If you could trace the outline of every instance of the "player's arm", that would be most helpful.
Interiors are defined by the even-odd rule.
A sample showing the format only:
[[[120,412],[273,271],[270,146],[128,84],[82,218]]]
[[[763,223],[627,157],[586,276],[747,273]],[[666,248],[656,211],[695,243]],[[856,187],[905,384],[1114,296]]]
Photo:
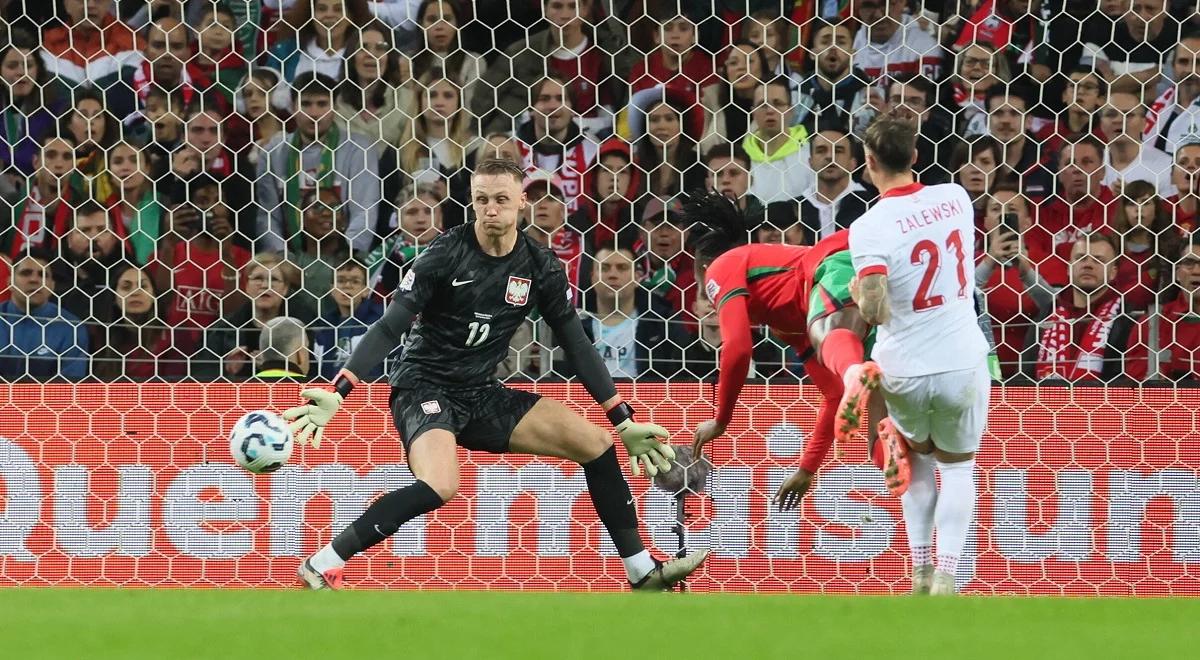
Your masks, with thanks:
[[[891,314],[888,292],[888,257],[890,246],[884,244],[881,234],[872,227],[863,226],[864,222],[858,222],[851,225],[849,232],[849,245],[853,264],[856,274],[850,288],[852,297],[859,309],[862,317],[869,325],[882,325],[890,319]]]
[[[304,389],[300,395],[310,403],[286,410],[283,415],[289,421],[297,443],[304,444],[311,436],[314,449],[320,446],[324,428],[359,381],[359,374],[369,373],[399,346],[417,316],[431,297],[438,283],[443,280],[446,245],[439,237],[415,260],[402,281],[396,294],[382,317],[371,326],[352,352],[346,364],[334,378],[334,390],[314,388]]]
[[[723,434],[732,418],[734,408],[748,374],[753,350],[753,341],[748,309],[748,289],[744,275],[746,267],[745,259],[718,259],[706,270],[705,294],[716,309],[721,340],[716,417],[697,426],[693,436],[693,451],[696,456],[701,455],[703,446]]]
[[[857,286],[852,288],[852,295],[864,320],[871,325],[882,325],[890,319],[891,313],[889,305],[888,288],[886,269],[881,272],[869,267],[858,275],[856,280]]]
[[[609,420],[617,431],[631,458],[633,475],[640,476],[643,467],[650,476],[670,469],[669,460],[674,458],[674,449],[658,440],[669,437],[667,430],[659,425],[634,422],[634,410],[618,393],[611,375],[592,342],[587,337],[578,314],[570,303],[571,297],[565,275],[556,257],[549,257],[547,271],[539,280],[538,305],[581,383],[597,403],[603,407]]]

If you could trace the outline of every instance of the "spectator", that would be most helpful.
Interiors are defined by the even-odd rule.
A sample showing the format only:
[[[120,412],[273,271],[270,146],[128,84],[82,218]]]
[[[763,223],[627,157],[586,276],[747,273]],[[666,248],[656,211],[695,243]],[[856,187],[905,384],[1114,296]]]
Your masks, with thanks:
[[[89,343],[85,327],[70,313],[49,300],[55,285],[49,265],[50,257],[46,252],[34,249],[14,259],[10,300],[0,303],[0,378],[7,382],[22,381],[44,382],[58,379],[79,380],[87,376]]]
[[[206,172],[219,180],[227,187],[235,183],[229,179],[236,174],[236,161],[225,145],[221,130],[223,118],[215,109],[197,109],[187,116],[185,127],[185,147],[194,150],[197,156],[196,163],[198,171]],[[241,208],[241,204],[235,203],[226,192],[227,200],[237,208]],[[195,172],[186,175],[192,176]]]
[[[357,261],[346,261],[336,269],[335,283],[329,296],[335,304],[329,307],[322,317],[314,334],[314,354],[316,361],[316,370],[321,378],[332,381],[339,370],[344,366],[350,355],[369,327],[383,315],[384,307],[382,302],[377,296],[373,296],[368,285],[367,268]],[[365,381],[378,380],[383,374],[383,360],[376,369],[360,378]]]
[[[1173,211],[1175,225],[1184,231],[1190,233],[1197,229],[1197,215],[1200,210],[1200,139],[1195,137],[1182,142],[1174,153],[1174,165],[1172,173],[1172,182],[1178,191],[1176,196],[1167,200],[1168,207]]]
[[[1157,195],[1168,197],[1177,193],[1171,182],[1173,164],[1170,156],[1154,147],[1143,143],[1142,138],[1147,109],[1136,95],[1122,92],[1112,92],[1101,110],[1101,127],[1107,141],[1105,156],[1105,175],[1103,183],[1118,195],[1124,186],[1133,181],[1145,181],[1154,184]]]
[[[1103,145],[1095,137],[1085,136],[1061,149],[1058,159],[1059,167],[1055,195],[1049,200],[1039,205],[1034,230],[1025,238],[1043,244],[1038,247],[1052,254],[1039,271],[1052,285],[1062,286],[1068,283],[1068,267],[1072,247],[1080,236],[1089,232],[1109,228],[1118,209],[1115,196],[1102,182],[1104,173],[1103,160]]]
[[[1041,337],[1036,372],[1037,380],[1060,379],[1072,382],[1095,380],[1111,381],[1123,372],[1122,357],[1132,324],[1123,309],[1122,298],[1112,286],[1116,273],[1117,246],[1106,234],[1094,232],[1073,240],[1070,255],[1070,285],[1060,293]]]
[[[939,78],[942,59],[942,50],[937,41],[921,29],[917,21],[905,22],[904,15],[908,0],[856,0],[854,4],[859,22],[863,27],[854,35],[852,65],[866,74],[868,80],[883,82],[893,75],[903,73],[918,73],[934,80]],[[881,95],[886,90],[880,89]]]
[[[1200,122],[1200,106],[1195,105],[1200,98],[1200,35],[1193,34],[1183,38],[1175,49],[1172,61],[1172,81],[1150,106],[1142,138],[1151,146],[1171,154],[1186,136],[1197,132],[1197,126]]]
[[[592,272],[592,285],[585,297],[584,330],[592,340],[613,378],[665,379],[675,375],[679,369],[679,337],[671,331],[667,319],[675,315],[670,305],[642,288],[635,282],[634,253],[627,248],[609,244],[599,248],[596,254],[596,266]]]
[[[0,246],[15,264],[16,257],[29,248],[53,246],[56,238],[65,234],[70,217],[72,200],[81,199],[79,180],[74,161],[75,144],[72,135],[59,137],[51,133],[42,139],[40,152],[34,155],[35,175],[14,203],[5,210],[11,214],[12,221],[0,236]]]
[[[371,144],[381,142],[398,146],[409,119],[405,111],[415,106],[411,85],[402,85],[398,51],[391,45],[391,31],[378,21],[373,21],[359,30],[351,31],[347,44],[346,78],[338,87],[336,108],[338,113],[347,123],[349,132],[361,135]],[[418,68],[423,72],[429,68]]]
[[[337,190],[329,188],[307,189],[302,195],[303,223],[300,249],[295,249],[292,242],[288,243],[286,254],[289,261],[300,270],[299,284],[292,297],[304,300],[302,308],[318,313],[324,308],[328,294],[333,286],[335,268],[350,258],[349,246],[344,233],[346,211]]]
[[[988,202],[988,193],[999,175],[1003,173],[999,165],[1002,158],[1003,148],[997,141],[985,135],[971,142],[957,142],[951,154],[949,166],[954,173],[954,182],[965,188],[972,203],[977,227],[982,225]]]
[[[1062,100],[1066,110],[1061,114],[1052,136],[1053,142],[1060,142],[1072,139],[1076,136],[1098,131],[1097,121],[1098,111],[1108,97],[1108,86],[1106,81],[1092,69],[1077,67],[1068,74],[1069,82],[1063,89]]]
[[[902,74],[894,77],[887,85],[884,109],[888,113],[905,119],[917,125],[917,159],[913,168],[922,184],[931,185],[948,182],[952,173],[946,169],[944,163],[947,148],[952,143],[953,131],[949,121],[944,116],[944,112],[934,104],[935,87],[929,79],[923,76]]]
[[[258,345],[254,361],[255,366],[254,377],[260,379],[276,380],[285,379],[304,379],[308,377],[310,362],[307,333],[304,325],[294,318],[284,316],[272,319],[264,324],[260,331]]]
[[[537,119],[539,93],[547,78],[553,78],[566,89],[561,98],[568,98],[582,128],[592,135],[605,135],[613,125],[612,112],[624,103],[628,90],[626,81],[614,76],[612,55],[627,45],[627,37],[595,27],[599,0],[542,0],[542,9],[547,27],[509,45],[496,65],[481,73],[480,82],[472,93],[471,111],[480,119],[483,132],[512,131],[520,122],[519,118],[530,106],[530,98],[534,99],[531,119]]]
[[[682,360],[679,377],[683,378],[715,381],[718,375],[719,364],[718,353],[721,343],[720,329],[717,316],[711,302],[704,296],[698,296],[693,305],[693,313],[698,320],[697,331],[686,344],[682,352]],[[771,340],[763,335],[758,329],[752,329],[753,354],[748,374],[748,378],[763,378],[770,377],[778,373],[784,364],[783,351]]]
[[[250,364],[258,353],[261,329],[273,319],[289,315],[287,301],[300,278],[294,266],[272,253],[264,253],[256,256],[247,266],[244,293],[252,302],[233,313],[222,317],[205,331],[205,346],[208,353],[201,372],[210,378],[238,379],[249,376],[252,370]]]
[[[583,233],[567,224],[566,200],[561,179],[547,172],[535,172],[526,177],[523,187],[528,203],[526,210],[526,233],[538,244],[551,250],[560,259],[568,281],[578,300],[578,292],[584,287],[580,275],[585,250]]]
[[[1115,31],[1098,34],[1081,35],[1080,39],[1084,41],[1084,50],[1093,61],[1096,68],[1104,72],[1110,83],[1119,77],[1130,76],[1151,90],[1160,76],[1165,55],[1179,43],[1180,27],[1179,21],[1166,10],[1166,0],[1139,0],[1127,5],[1127,10],[1116,24]],[[1099,37],[1097,42],[1088,41],[1093,37]]]
[[[488,156],[511,161],[519,164],[523,161],[520,148],[515,140],[510,134],[502,132],[495,132],[485,136],[490,150],[486,152]]]
[[[804,233],[803,243],[810,244],[827,237],[839,230],[848,228],[851,223],[865,212],[877,194],[871,192],[852,177],[859,167],[858,147],[846,128],[834,128],[832,124],[823,123],[820,131],[815,134],[810,142],[811,153],[809,163],[811,170],[816,173],[816,185],[801,195],[799,206],[799,222]]]
[[[465,209],[470,205],[470,174],[476,159],[478,135],[473,132],[470,114],[461,106],[461,87],[438,70],[432,70],[419,78],[418,88],[422,93],[418,95],[417,104],[407,112],[412,118],[400,141],[399,162],[401,171],[407,173],[414,183],[436,183],[446,186],[449,196],[454,202],[448,210],[447,225],[452,227],[462,223],[465,218]]]
[[[741,22],[741,39],[751,44],[763,54],[771,77],[781,76],[794,77],[788,67],[785,56],[791,50],[786,43],[790,24],[775,7],[754,11]]]
[[[687,241],[688,231],[682,211],[682,204],[676,199],[665,204],[657,198],[653,198],[647,203],[642,216],[642,228],[645,234],[634,248],[634,254],[639,257],[638,272],[643,275],[642,285],[652,292],[666,299],[677,313],[691,308],[696,296],[697,288],[695,284],[694,258],[685,248]]]
[[[62,0],[61,6],[65,14],[62,18],[62,25],[46,29],[42,36],[45,62],[51,73],[77,84],[89,83],[126,67],[134,66],[140,59],[144,44],[129,26],[116,19],[113,10],[113,0]]]
[[[631,113],[630,128],[635,140],[633,147],[636,164],[645,175],[646,192],[662,199],[667,199],[703,185],[705,171],[699,159],[698,144],[703,120],[698,106],[688,106],[677,92],[659,88],[638,96],[634,104],[645,103],[644,114],[636,107]]]
[[[651,3],[647,9],[648,19],[643,24],[649,27],[649,39],[646,58],[635,63],[631,76],[631,92],[636,92],[662,86],[678,95],[685,107],[691,107],[700,103],[703,89],[716,81],[713,58],[709,52],[697,46],[697,21],[690,16],[686,8],[682,14],[675,3]]]
[[[988,90],[997,85],[1009,83],[1012,78],[1007,59],[1000,54],[992,44],[984,42],[967,43],[955,54],[956,64],[954,73],[950,78],[941,105],[951,110],[954,117],[955,133],[967,138],[987,134],[988,114],[986,104]]]
[[[582,176],[592,165],[598,152],[598,144],[585,136],[576,121],[575,102],[569,85],[556,74],[552,74],[534,84],[530,89],[530,119],[519,127],[515,136],[526,171],[545,170],[556,174],[562,179],[569,212],[577,211],[582,201],[577,198],[583,186]]]
[[[184,355],[172,349],[170,333],[159,313],[160,305],[164,300],[160,299],[147,272],[134,264],[124,263],[117,268],[113,276],[114,287],[101,299],[103,303],[98,306],[101,321],[91,325],[91,345],[95,347],[91,363],[91,376],[104,382],[123,381],[145,382],[158,379],[177,380],[187,375],[188,365]]]
[[[628,244],[636,240],[639,207],[637,202],[642,192],[640,168],[633,162],[630,146],[620,137],[612,137],[600,146],[597,161],[590,170],[585,190],[587,204],[582,204],[583,214],[574,215],[576,228],[583,231],[586,245],[590,248],[613,241],[619,236]]]
[[[976,9],[966,21],[953,46],[955,51],[962,52],[968,49],[974,44],[985,44],[992,52],[1001,53],[1008,69],[1014,71],[1027,67],[1033,72],[1044,63],[1035,56],[1040,55],[1045,37],[1045,26],[1041,11],[1042,0],[988,0],[974,3]],[[1045,79],[1051,71],[1047,70],[1038,79]]]
[[[1200,323],[1196,323],[1200,308],[1200,235],[1194,234],[1181,251],[1174,267],[1175,288],[1167,293],[1172,294],[1162,306],[1152,309],[1139,323],[1130,335],[1126,355],[1125,374],[1139,381],[1164,379],[1174,381],[1200,381]]]
[[[147,157],[149,170],[154,173],[156,179],[170,169],[172,155],[184,139],[184,118],[188,115],[189,111],[181,93],[170,94],[157,88],[151,88],[146,95],[144,109],[127,118],[125,123],[130,129],[125,132],[129,138],[146,145],[143,154]]]
[[[1131,181],[1124,187],[1113,223],[1115,241],[1120,248],[1117,274],[1114,286],[1123,296],[1126,310],[1132,312],[1143,312],[1170,283],[1171,265],[1167,256],[1178,254],[1181,241],[1179,229],[1174,226],[1172,215],[1156,192],[1153,184],[1145,181]]]
[[[739,41],[727,48],[716,84],[705,87],[702,92],[702,103],[705,109],[705,126],[700,146],[705,151],[718,143],[727,141],[740,142],[749,132],[750,118],[754,108],[754,90],[771,78],[765,59],[759,50],[752,44],[746,41]]]
[[[136,111],[145,108],[148,95],[153,88],[170,95],[178,94],[184,106],[198,106],[217,109],[222,116],[227,115],[230,108],[225,98],[215,91],[213,82],[191,61],[194,33],[190,27],[172,18],[160,18],[147,25],[145,56],[138,67],[131,69],[127,68],[98,79],[95,84],[96,88],[104,91],[105,107],[117,120],[123,120]]]
[[[155,290],[169,295],[172,302],[166,313],[167,324],[173,329],[173,346],[191,354],[200,344],[203,331],[236,305],[232,295],[237,292],[238,272],[250,259],[249,252],[234,243],[234,233],[228,210],[220,203],[219,188],[216,181],[202,176],[190,183],[181,196],[184,201],[171,200],[164,228],[170,227],[158,240],[156,254],[147,269],[153,280]]]
[[[280,40],[269,51],[268,66],[282,71],[286,80],[295,82],[303,75],[318,74],[334,80],[342,80],[346,45],[352,32],[367,24],[372,19],[367,0],[301,0],[296,2],[285,12],[284,22],[297,37]]]
[[[755,90],[754,131],[744,139],[743,146],[751,162],[751,176],[750,193],[763,203],[793,199],[808,191],[812,185],[813,175],[808,165],[809,159],[808,133],[803,126],[793,125],[794,113],[789,78],[778,77]]]
[[[409,263],[442,232],[444,227],[441,200],[433,186],[426,184],[404,187],[396,201],[397,213],[392,219],[393,231],[364,258],[370,288],[385,297],[390,296],[398,286],[402,269]]]
[[[467,50],[462,44],[460,29],[464,15],[457,0],[421,0],[416,13],[424,36],[424,47],[418,51],[412,60],[412,69],[421,73],[435,68],[444,71],[448,77],[459,82],[463,90],[463,106],[473,110],[472,97],[477,84],[487,69],[487,63],[481,55]],[[579,30],[579,36],[586,38],[584,22],[580,19],[569,25]],[[579,42],[574,41],[576,33],[563,36],[568,49],[578,46]],[[525,94],[521,93],[517,98],[517,103],[523,105]],[[552,29],[543,34],[552,39]],[[552,47],[545,54],[557,53]],[[595,82],[603,82],[602,77]]]
[[[734,200],[740,210],[748,214],[762,212],[763,204],[750,193],[750,172],[752,165],[749,157],[739,143],[717,143],[704,154],[705,176],[704,190],[714,190]]]
[[[865,125],[868,119],[869,78],[862,70],[852,65],[854,30],[845,22],[831,23],[816,18],[810,28],[811,42],[809,51],[814,60],[813,72],[802,78],[799,90],[812,108],[808,129],[812,132],[817,118],[836,121],[853,126],[858,123]]]
[[[115,193],[110,205],[110,212],[128,239],[133,258],[138,265],[145,266],[153,254],[157,243],[165,228],[163,208],[155,191],[147,160],[138,145],[128,142],[117,142],[108,152],[108,171]]]
[[[58,80],[52,78],[43,63],[42,54],[38,52],[38,39],[24,29],[14,27],[10,29],[8,43],[0,49],[0,98],[4,108],[0,142],[0,167],[14,177],[32,176],[35,172],[34,159],[42,138],[55,127],[56,119],[66,108],[65,90]]]
[[[259,162],[256,195],[258,210],[258,235],[262,247],[271,250],[281,250],[285,241],[296,241],[301,224],[301,192],[303,188],[336,187],[348,209],[347,234],[354,250],[369,249],[373,237],[368,224],[367,212],[376,209],[381,197],[381,184],[378,172],[378,156],[367,140],[353,133],[347,134],[334,119],[332,104],[334,81],[321,74],[305,74],[297,77],[293,87],[295,101],[299,111],[295,117],[295,128],[267,152],[268,157]]]
[[[230,8],[223,2],[204,3],[200,13],[198,36],[190,62],[214,85],[213,92],[224,97],[224,108],[232,107],[237,90],[249,67],[249,62],[243,53],[241,44],[233,38],[236,27],[235,18]]]
[[[110,276],[117,263],[124,260],[125,254],[123,241],[115,232],[109,215],[105,208],[93,201],[88,200],[75,209],[71,228],[62,239],[59,250],[59,257],[51,265],[59,306],[81,320],[88,321],[98,318],[93,305],[98,296],[110,289]]]
[[[82,89],[75,93],[76,100],[73,108],[60,122],[58,134],[70,134],[76,143],[75,160],[75,170],[83,175],[83,184],[88,195],[99,201],[106,201],[112,194],[111,183],[105,173],[106,162],[105,151],[115,143],[119,132],[117,122],[104,109],[102,98],[90,89]]]
[[[269,69],[258,67],[252,69],[239,85],[234,107],[236,112],[249,126],[249,141],[253,146],[244,154],[248,164],[257,166],[263,154],[271,149],[277,140],[281,140],[285,133],[284,119],[291,117],[293,111],[290,91],[280,83],[279,74]]]
[[[984,220],[983,248],[975,269],[975,284],[986,298],[986,311],[992,325],[996,352],[1005,380],[1025,371],[1025,366],[1032,357],[1026,354],[1039,323],[1048,315],[1053,304],[1053,291],[1038,272],[1037,265],[1046,255],[1029,252],[1037,247],[1021,240],[1021,236],[1029,231],[1032,221],[1029,201],[1021,195],[1015,180],[998,181],[988,198]]]
[[[1029,114],[1031,93],[1026,86],[1014,83],[1010,85],[997,85],[988,90],[986,101],[988,116],[988,134],[1000,142],[1003,147],[1001,164],[1020,176],[1022,192],[1033,200],[1051,195],[1052,177],[1044,165],[1046,156],[1040,148],[1040,142],[1031,135]]]

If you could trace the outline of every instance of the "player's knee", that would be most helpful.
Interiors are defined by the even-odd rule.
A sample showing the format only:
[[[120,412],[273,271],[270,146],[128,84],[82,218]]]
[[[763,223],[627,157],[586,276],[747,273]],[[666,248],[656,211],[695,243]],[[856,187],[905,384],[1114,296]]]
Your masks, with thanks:
[[[946,464],[959,463],[969,461],[975,458],[975,452],[949,452],[937,449],[933,452],[936,459],[940,462]]]
[[[576,461],[582,464],[592,461],[605,453],[613,444],[612,436],[607,430],[595,425],[589,425],[589,431],[584,436],[584,441],[580,443],[577,456],[573,457]]]
[[[422,479],[439,497],[443,503],[449,502],[457,496],[459,488],[459,478],[457,473],[450,475],[440,475],[433,477],[423,477]]]

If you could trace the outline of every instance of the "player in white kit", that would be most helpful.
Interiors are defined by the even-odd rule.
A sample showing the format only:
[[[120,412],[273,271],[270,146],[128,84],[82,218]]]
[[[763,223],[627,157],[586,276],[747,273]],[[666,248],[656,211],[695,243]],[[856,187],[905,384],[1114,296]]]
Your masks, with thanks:
[[[979,326],[974,305],[974,215],[968,193],[957,184],[926,186],[916,182],[911,168],[915,158],[915,128],[897,118],[881,117],[866,130],[864,138],[867,171],[882,195],[879,202],[851,225],[849,241],[856,278],[852,293],[866,322],[879,326],[872,356],[883,374],[881,385],[891,417],[880,424],[880,438],[890,456],[908,454],[911,475],[902,503],[912,553],[914,593],[954,593],[956,571],[975,509],[974,458],[985,428],[990,387],[987,362],[988,344]],[[934,528],[938,531],[936,553],[932,550]],[[935,467],[942,480],[940,490],[935,479]]]

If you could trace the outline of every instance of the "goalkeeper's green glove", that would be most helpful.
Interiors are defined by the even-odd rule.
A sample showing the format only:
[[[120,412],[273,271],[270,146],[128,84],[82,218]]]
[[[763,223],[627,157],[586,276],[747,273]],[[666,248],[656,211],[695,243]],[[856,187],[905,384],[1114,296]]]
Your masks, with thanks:
[[[669,432],[660,425],[633,421],[633,408],[628,404],[623,402],[607,412],[608,418],[614,425],[631,459],[631,470],[634,476],[641,476],[643,468],[649,477],[654,477],[660,472],[668,472],[671,468],[670,460],[675,458],[675,451],[670,445],[659,441],[658,438],[669,438]]]
[[[323,430],[340,407],[344,398],[339,392],[313,388],[302,391],[301,396],[312,403],[289,409],[283,413],[283,417],[291,422],[290,427],[298,444],[305,445],[311,434],[311,443],[314,449],[319,448],[322,440]]]

